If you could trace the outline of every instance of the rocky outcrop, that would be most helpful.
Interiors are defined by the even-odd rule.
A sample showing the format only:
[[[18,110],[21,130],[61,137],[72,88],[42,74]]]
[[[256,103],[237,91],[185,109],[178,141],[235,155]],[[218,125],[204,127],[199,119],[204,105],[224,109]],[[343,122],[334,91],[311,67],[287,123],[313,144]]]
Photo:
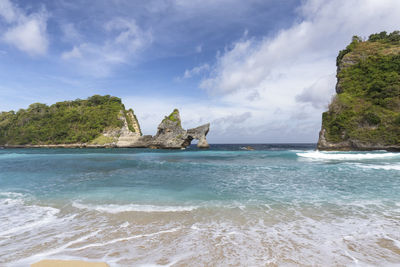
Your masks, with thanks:
[[[319,140],[317,146],[318,150],[333,151],[369,151],[380,150],[395,151],[400,151],[400,145],[388,145],[383,143],[375,142],[365,142],[355,139],[349,139],[344,141],[338,142],[331,142],[327,140],[325,135],[327,130],[323,128],[319,134]]]
[[[206,135],[208,134],[210,125],[209,123],[208,123],[201,126],[187,130],[187,134],[189,138],[196,139],[198,140],[197,147],[200,148],[209,148],[209,145],[206,139]]]
[[[186,132],[181,125],[181,121],[179,112],[176,108],[169,116],[164,118],[157,128],[157,133],[153,138],[151,143],[151,147],[156,148],[182,148],[186,147],[191,144],[187,139]]]
[[[156,149],[181,149],[185,148],[191,144],[192,140],[198,140],[197,148],[209,148],[209,145],[205,136],[208,134],[210,125],[209,123],[198,127],[186,130],[182,128],[179,110],[175,109],[170,115],[165,117],[159,125],[155,136],[148,135],[142,136],[139,124],[136,118],[131,110],[125,114],[121,111],[119,119],[123,122],[123,126],[119,129],[115,129],[104,132],[103,135],[109,138],[113,138],[111,142],[105,145],[113,147],[149,148]],[[95,143],[91,145],[100,145]],[[133,122],[133,125],[128,124]]]
[[[102,135],[93,140],[85,146],[101,146],[103,145],[109,147],[128,147],[135,144],[142,135],[138,122],[134,114],[132,109],[128,110],[130,111],[120,110],[118,118],[122,123],[122,127],[118,128],[110,128],[103,131]]]
[[[134,115],[132,110],[129,110],[125,115],[121,110],[120,118],[118,119],[122,120],[124,124],[123,124],[122,128],[118,131],[116,146],[119,147],[127,147],[135,143],[139,139],[142,134],[139,126],[135,116]],[[134,131],[130,130],[133,129]]]
[[[130,124],[132,129],[133,129],[135,133],[139,134],[141,136],[142,134],[139,123],[135,114],[134,114],[132,109],[129,109],[126,114],[127,121],[129,121],[128,129]]]
[[[209,130],[209,123],[192,129],[184,130],[181,125],[181,120],[179,112],[176,108],[169,116],[164,118],[162,122],[158,126],[156,135],[149,140],[146,147],[155,148],[159,148],[178,149],[185,148],[190,145],[193,139],[198,139],[198,148],[208,148],[209,146],[207,141],[206,136]]]

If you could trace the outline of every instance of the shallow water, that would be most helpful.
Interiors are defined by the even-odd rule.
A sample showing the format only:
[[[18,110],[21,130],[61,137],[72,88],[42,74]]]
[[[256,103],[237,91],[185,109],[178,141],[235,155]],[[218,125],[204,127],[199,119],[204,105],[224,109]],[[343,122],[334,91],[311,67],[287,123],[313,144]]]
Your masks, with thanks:
[[[400,154],[383,152],[314,152],[315,145],[252,145],[256,151],[241,150],[246,145],[214,145],[211,150],[162,151],[142,149],[20,149],[0,150],[0,266],[24,266],[45,258],[82,259],[107,262],[112,266],[258,266],[303,265],[331,266],[344,265],[364,266],[369,265],[400,265]]]

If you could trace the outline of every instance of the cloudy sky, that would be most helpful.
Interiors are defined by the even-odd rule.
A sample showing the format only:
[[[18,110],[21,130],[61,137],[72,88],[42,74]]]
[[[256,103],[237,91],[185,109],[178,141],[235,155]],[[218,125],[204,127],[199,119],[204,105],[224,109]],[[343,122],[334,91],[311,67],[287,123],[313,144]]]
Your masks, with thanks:
[[[35,102],[51,104],[58,101],[85,98],[94,94],[108,94],[121,97],[127,108],[133,108],[145,134],[154,134],[161,119],[176,107],[180,109],[184,127],[188,128],[211,121],[210,143],[238,143],[317,142],[321,116],[334,93],[335,81],[335,60],[337,53],[349,43],[353,34],[365,37],[374,32],[400,30],[400,0],[160,0],[47,0],[0,0],[0,110],[17,110]]]

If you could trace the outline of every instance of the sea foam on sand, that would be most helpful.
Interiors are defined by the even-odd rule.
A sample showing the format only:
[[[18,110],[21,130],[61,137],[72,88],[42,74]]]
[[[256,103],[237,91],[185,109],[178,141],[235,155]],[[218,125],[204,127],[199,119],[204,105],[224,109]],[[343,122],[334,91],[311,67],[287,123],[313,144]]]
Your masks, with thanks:
[[[113,204],[97,205],[83,204],[79,202],[73,202],[71,205],[79,209],[95,210],[101,212],[113,213],[130,212],[134,211],[139,212],[179,212],[190,211],[194,210],[198,208],[198,206],[163,206],[147,205],[131,204],[121,205]]]
[[[30,267],[108,267],[109,265],[105,263],[101,262],[89,262],[77,260],[43,260],[38,262],[30,265],[32,266]]]

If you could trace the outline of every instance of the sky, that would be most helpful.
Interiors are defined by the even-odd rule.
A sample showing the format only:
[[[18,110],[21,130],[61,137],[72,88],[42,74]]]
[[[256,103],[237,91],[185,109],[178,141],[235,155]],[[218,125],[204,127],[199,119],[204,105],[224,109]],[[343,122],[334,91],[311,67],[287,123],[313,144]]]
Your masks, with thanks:
[[[32,103],[39,102],[49,104],[65,100],[83,99],[95,94],[116,96],[121,98],[126,107],[134,109],[144,134],[155,134],[159,122],[175,108],[180,110],[183,127],[189,128],[211,122],[208,138],[210,143],[288,143],[317,142],[321,121],[321,113],[325,111],[335,91],[336,59],[339,50],[344,49],[354,34],[366,38],[375,32],[400,30],[400,1],[395,0],[133,0],[0,0],[0,111],[24,109]]]

